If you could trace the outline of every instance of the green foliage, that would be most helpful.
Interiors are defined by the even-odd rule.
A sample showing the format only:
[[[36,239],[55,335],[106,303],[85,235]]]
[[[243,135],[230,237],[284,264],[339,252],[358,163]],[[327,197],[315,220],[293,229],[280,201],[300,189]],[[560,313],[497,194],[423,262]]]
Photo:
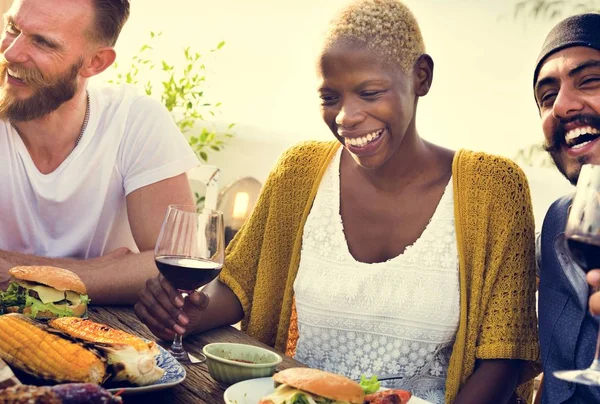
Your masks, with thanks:
[[[190,145],[199,158],[206,162],[210,152],[217,152],[223,149],[228,139],[233,137],[232,130],[235,124],[230,124],[224,133],[217,133],[216,129],[201,124],[207,115],[214,117],[222,103],[208,103],[204,96],[205,74],[206,68],[202,60],[202,55],[188,47],[183,50],[183,62],[181,66],[170,63],[163,59],[157,62],[153,54],[156,40],[162,33],[151,32],[149,42],[143,45],[137,53],[133,56],[130,64],[122,68],[117,62],[113,66],[116,72],[116,78],[108,81],[115,84],[126,83],[136,85],[142,85],[147,95],[160,94],[160,99],[172,116],[180,130],[186,137]],[[225,44],[223,40],[211,52],[219,51]],[[160,72],[154,75],[154,79],[146,77],[151,70]]]
[[[523,148],[519,149],[513,160],[517,163],[523,166],[538,167],[554,167],[554,163],[549,155],[541,144],[533,144]]]
[[[196,206],[201,207],[203,207],[204,206],[205,196],[201,195],[197,192],[194,192],[194,196],[196,201]]]
[[[514,5],[515,17],[536,18],[551,20],[556,20],[564,18],[570,15],[587,12],[600,11],[600,0],[520,0]]]

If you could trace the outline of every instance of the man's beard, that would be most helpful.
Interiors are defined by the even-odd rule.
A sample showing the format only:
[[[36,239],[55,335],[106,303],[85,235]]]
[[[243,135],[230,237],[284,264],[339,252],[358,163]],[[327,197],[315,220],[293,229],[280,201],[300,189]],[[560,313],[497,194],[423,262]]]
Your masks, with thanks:
[[[26,68],[16,65],[10,65],[3,56],[0,60],[0,79],[4,79],[7,75],[9,66],[25,84],[34,90],[34,94],[25,99],[16,99],[7,85],[0,86],[0,119],[15,121],[31,121],[42,117],[56,110],[64,103],[72,99],[77,91],[77,77],[80,69],[83,64],[83,59],[80,59],[69,68],[64,74],[52,79],[45,78],[37,68]]]
[[[561,119],[552,136],[551,142],[544,145],[544,149],[549,153],[559,171],[574,185],[576,185],[582,165],[590,163],[590,161],[594,156],[579,156],[576,161],[578,165],[575,171],[570,173],[567,172],[565,164],[561,158],[561,153],[562,147],[566,145],[565,137],[566,133],[564,126],[569,123],[574,122],[587,126],[590,126],[596,128],[600,128],[600,116],[591,114],[578,114],[578,115],[565,119]]]

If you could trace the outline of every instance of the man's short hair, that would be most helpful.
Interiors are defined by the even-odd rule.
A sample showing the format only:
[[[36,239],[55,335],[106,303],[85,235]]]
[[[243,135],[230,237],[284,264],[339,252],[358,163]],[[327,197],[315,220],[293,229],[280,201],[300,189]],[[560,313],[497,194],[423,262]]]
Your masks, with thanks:
[[[410,72],[418,58],[425,53],[425,47],[422,35],[417,20],[409,9],[404,4],[397,0],[359,0],[346,8],[332,21],[325,45],[325,49],[338,41],[356,41],[364,43],[371,49],[385,58],[384,62],[400,68],[405,73]]]
[[[92,4],[94,9],[94,22],[90,33],[93,40],[113,47],[116,43],[122,28],[129,17],[130,9],[130,4],[129,0],[92,0]]]

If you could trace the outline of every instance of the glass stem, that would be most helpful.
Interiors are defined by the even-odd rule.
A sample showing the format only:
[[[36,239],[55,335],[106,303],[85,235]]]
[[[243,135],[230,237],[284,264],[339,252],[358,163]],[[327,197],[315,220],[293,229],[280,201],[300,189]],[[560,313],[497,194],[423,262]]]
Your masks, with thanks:
[[[170,350],[174,357],[179,360],[186,359],[187,355],[187,354],[183,347],[182,342],[182,335],[180,334],[176,334],[175,336]]]
[[[595,356],[593,361],[589,368],[591,370],[597,371],[600,372],[600,334],[599,332],[597,339]],[[591,293],[595,293],[600,291],[600,287],[592,287],[591,289]],[[598,320],[598,316],[594,316],[597,318]]]
[[[600,352],[600,334],[599,334],[597,339],[595,356],[593,361],[589,368],[591,370],[597,371],[600,372],[600,356],[599,358]]]

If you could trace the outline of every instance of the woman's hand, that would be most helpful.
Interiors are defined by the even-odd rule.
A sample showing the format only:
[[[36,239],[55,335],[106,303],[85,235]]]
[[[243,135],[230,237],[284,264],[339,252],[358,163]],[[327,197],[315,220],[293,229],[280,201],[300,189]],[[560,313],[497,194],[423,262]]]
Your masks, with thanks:
[[[162,339],[173,339],[176,333],[183,334],[201,321],[202,315],[209,302],[208,296],[202,292],[193,292],[184,299],[181,294],[161,275],[147,280],[145,288],[139,294],[139,301],[134,305],[134,310],[139,319],[148,327],[153,334]]]
[[[590,312],[594,315],[600,315],[600,291],[597,291],[591,295],[589,301],[589,306]],[[587,275],[587,280],[590,285],[595,288],[600,288],[600,269],[589,271]]]

